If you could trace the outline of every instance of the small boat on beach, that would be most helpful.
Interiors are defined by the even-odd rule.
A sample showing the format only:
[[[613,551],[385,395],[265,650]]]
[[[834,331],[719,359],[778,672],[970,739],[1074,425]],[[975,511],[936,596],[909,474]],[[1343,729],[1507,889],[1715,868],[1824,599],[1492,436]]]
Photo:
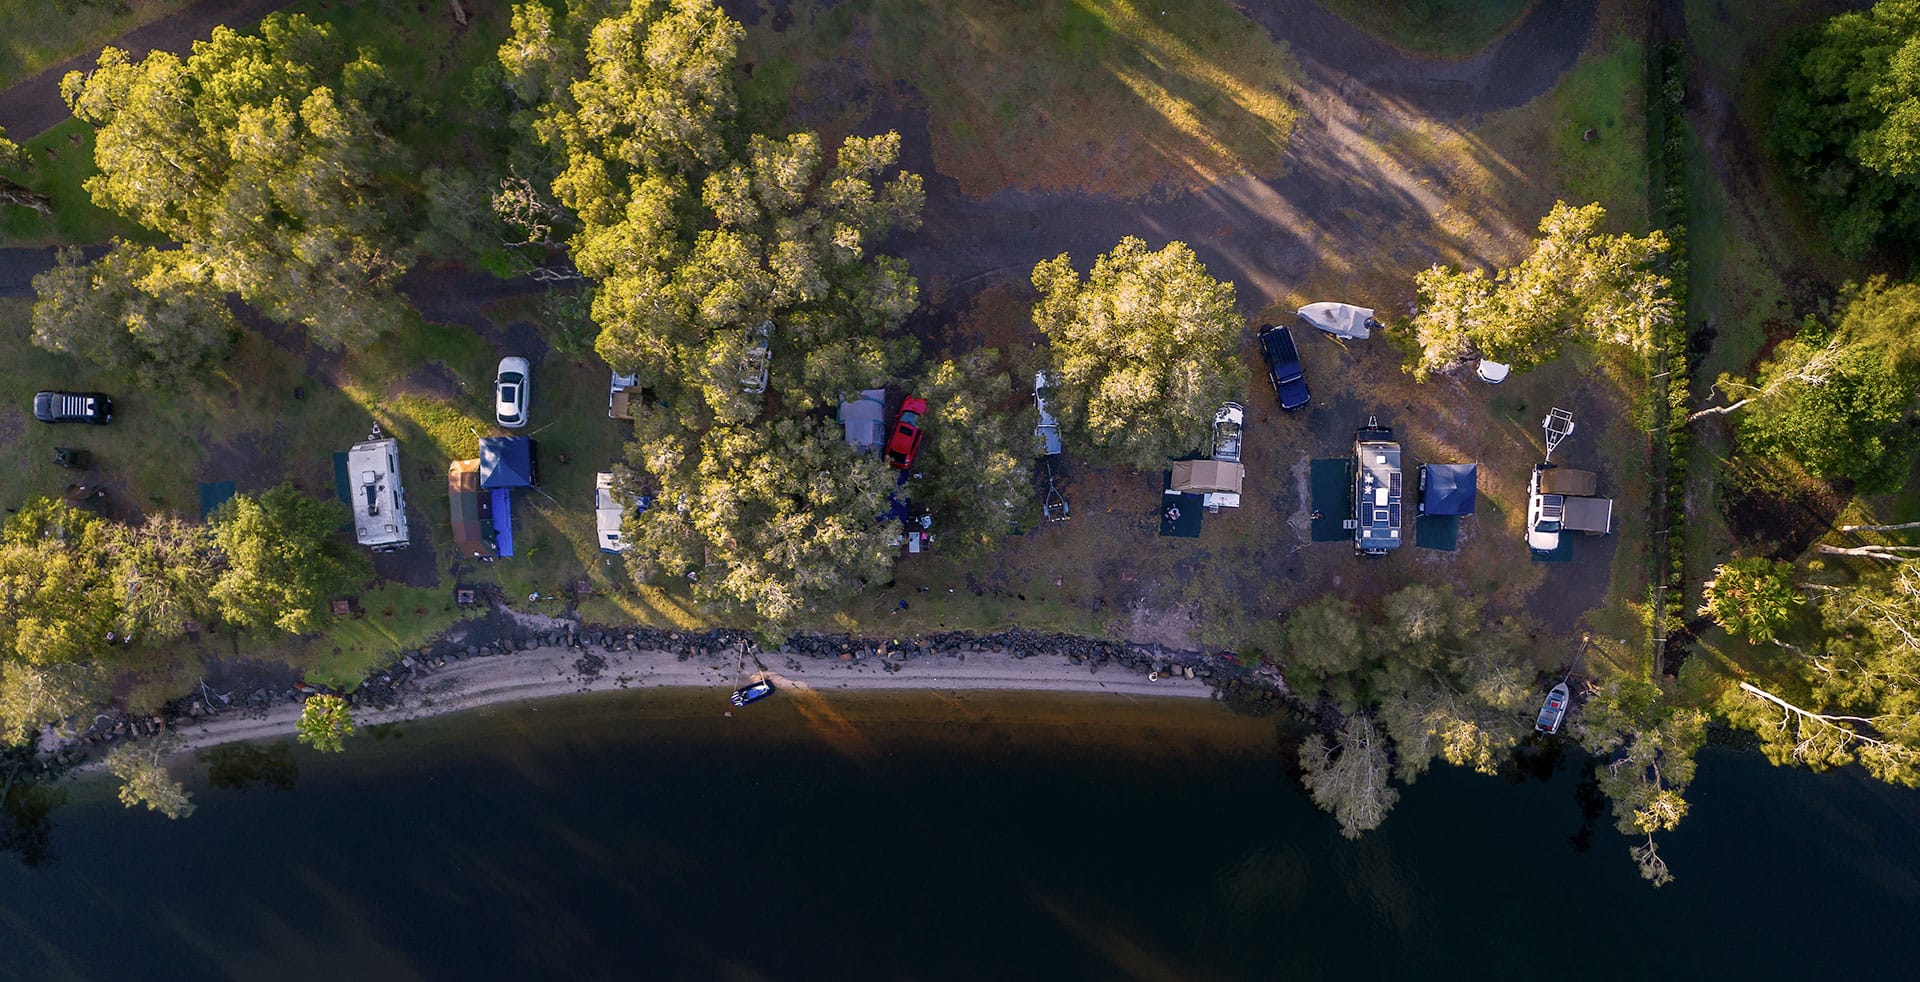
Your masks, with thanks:
[[[775,690],[771,681],[763,679],[734,691],[731,696],[731,704],[737,707],[741,707],[761,699],[769,695]]]
[[[1536,720],[1536,732],[1548,734],[1556,734],[1565,718],[1570,692],[1564,681],[1555,686],[1548,695]]]

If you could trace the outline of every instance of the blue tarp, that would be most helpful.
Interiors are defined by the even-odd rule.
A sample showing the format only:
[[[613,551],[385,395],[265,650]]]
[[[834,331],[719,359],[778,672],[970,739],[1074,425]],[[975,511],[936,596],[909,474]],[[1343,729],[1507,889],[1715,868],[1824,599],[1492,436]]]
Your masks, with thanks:
[[[534,483],[533,443],[529,437],[489,437],[480,439],[480,486],[484,489],[531,487]]]
[[[1424,467],[1421,512],[1430,515],[1469,515],[1474,513],[1477,488],[1477,464],[1429,464]]]
[[[491,491],[491,520],[495,535],[495,545],[498,555],[502,557],[512,557],[514,553],[513,532],[510,507],[510,491],[506,488],[496,488]]]

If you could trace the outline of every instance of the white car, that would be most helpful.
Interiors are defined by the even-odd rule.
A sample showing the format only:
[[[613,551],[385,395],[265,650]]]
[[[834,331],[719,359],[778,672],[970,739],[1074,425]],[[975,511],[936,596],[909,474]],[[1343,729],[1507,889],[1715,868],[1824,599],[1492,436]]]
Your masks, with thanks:
[[[522,357],[510,356],[502,359],[499,363],[496,376],[496,418],[499,425],[506,428],[520,428],[526,426],[530,381],[530,370],[528,360]]]

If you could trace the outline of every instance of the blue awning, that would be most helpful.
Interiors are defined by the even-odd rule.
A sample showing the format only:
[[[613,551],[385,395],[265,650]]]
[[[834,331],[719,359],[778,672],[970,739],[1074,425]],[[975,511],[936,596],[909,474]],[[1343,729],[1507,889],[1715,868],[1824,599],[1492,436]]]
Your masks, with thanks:
[[[1420,510],[1427,515],[1469,515],[1474,513],[1477,490],[1477,464],[1427,464],[1423,470],[1423,490]]]
[[[514,553],[513,532],[510,505],[510,491],[506,488],[496,488],[491,491],[491,519],[495,534],[495,545],[498,555],[502,557],[512,557]]]

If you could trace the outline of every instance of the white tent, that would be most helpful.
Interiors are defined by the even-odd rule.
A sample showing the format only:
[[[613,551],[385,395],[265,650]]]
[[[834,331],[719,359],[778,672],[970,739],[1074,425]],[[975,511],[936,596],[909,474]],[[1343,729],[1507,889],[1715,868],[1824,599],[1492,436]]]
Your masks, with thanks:
[[[1297,314],[1311,326],[1338,337],[1353,339],[1369,338],[1372,328],[1379,326],[1374,317],[1374,310],[1337,302],[1317,302],[1298,309]]]

